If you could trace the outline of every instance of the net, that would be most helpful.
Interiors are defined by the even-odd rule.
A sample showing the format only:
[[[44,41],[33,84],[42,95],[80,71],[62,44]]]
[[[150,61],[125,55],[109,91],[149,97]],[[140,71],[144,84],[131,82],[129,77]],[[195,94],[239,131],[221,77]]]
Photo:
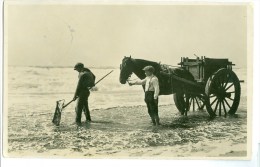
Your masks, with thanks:
[[[61,118],[61,113],[64,106],[65,100],[64,99],[62,100],[56,101],[56,106],[54,116],[52,122],[57,126],[59,126]]]

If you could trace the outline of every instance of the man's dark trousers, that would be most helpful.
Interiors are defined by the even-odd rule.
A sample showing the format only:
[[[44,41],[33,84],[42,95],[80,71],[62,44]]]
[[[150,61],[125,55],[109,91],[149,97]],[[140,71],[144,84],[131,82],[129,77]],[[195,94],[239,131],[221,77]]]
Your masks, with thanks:
[[[152,120],[153,124],[155,124],[159,125],[158,107],[158,99],[154,99],[154,91],[148,91],[146,92],[145,93],[145,100],[148,110],[148,112]]]
[[[91,121],[90,113],[88,105],[88,98],[90,94],[89,90],[84,90],[83,92],[82,90],[77,101],[76,110],[76,123],[81,123],[81,118],[83,109],[84,109],[85,117],[86,115],[86,120]]]

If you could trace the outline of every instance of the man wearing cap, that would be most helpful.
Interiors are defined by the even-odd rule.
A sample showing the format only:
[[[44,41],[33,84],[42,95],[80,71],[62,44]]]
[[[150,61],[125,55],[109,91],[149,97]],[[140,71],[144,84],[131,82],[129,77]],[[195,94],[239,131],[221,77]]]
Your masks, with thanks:
[[[78,78],[79,78],[77,86],[74,97],[73,98],[74,102],[78,97],[78,99],[75,110],[76,110],[76,123],[77,125],[81,125],[81,119],[82,111],[83,109],[86,117],[86,121],[91,121],[91,119],[88,104],[88,98],[90,94],[89,88],[93,86],[94,86],[95,76],[88,68],[84,68],[84,64],[81,63],[77,63],[73,69],[79,72]]]
[[[157,125],[156,126],[160,125],[158,113],[158,105],[159,87],[159,82],[157,77],[153,74],[155,70],[154,67],[150,66],[146,66],[143,70],[145,71],[146,78],[145,79],[134,82],[129,82],[129,85],[145,85],[145,101],[147,105],[148,111],[149,114],[152,120],[153,125]]]

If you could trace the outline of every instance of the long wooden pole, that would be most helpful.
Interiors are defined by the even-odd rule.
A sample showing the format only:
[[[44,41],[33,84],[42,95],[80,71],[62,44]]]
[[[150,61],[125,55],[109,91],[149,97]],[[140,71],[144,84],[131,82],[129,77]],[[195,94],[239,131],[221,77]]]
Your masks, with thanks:
[[[96,82],[95,85],[96,85],[102,80],[114,71],[112,69],[110,72]],[[73,98],[72,100],[63,106],[62,109],[63,109],[68,106],[68,105],[74,101]],[[94,87],[93,85],[92,87],[88,88],[90,89]]]

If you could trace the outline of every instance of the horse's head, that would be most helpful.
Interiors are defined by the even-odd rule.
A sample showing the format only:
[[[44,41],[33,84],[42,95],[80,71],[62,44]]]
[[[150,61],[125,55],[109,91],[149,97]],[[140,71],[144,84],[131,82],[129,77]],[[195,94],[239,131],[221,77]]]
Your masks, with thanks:
[[[122,64],[120,64],[120,77],[119,79],[121,84],[125,84],[128,79],[131,75],[133,71],[133,64],[131,56],[129,57],[124,57],[122,61]]]

